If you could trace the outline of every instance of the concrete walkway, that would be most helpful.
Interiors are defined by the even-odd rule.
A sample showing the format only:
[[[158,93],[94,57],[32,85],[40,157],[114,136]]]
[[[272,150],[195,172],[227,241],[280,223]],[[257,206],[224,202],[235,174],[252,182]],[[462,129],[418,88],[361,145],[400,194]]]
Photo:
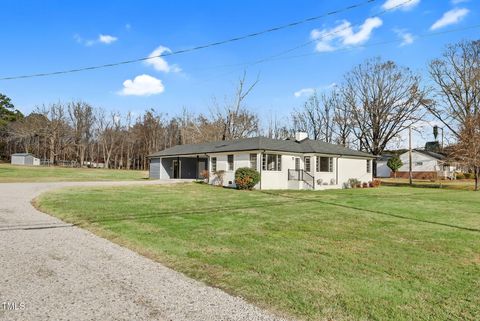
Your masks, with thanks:
[[[133,252],[94,235],[87,231],[68,225],[57,219],[35,210],[29,202],[39,194],[51,189],[72,186],[93,186],[151,184],[166,184],[160,180],[143,182],[33,183],[0,183],[0,320],[191,320],[280,320],[274,316],[220,290],[202,284]]]

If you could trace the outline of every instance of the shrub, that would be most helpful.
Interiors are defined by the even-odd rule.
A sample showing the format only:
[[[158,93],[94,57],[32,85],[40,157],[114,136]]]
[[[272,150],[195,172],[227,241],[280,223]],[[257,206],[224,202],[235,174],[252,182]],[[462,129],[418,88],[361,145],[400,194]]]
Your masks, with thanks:
[[[361,184],[359,180],[355,178],[350,178],[348,181],[348,183],[351,188],[360,187],[359,185]]]
[[[238,168],[235,173],[235,182],[238,189],[245,190],[252,190],[255,186],[260,180],[260,173],[257,171],[253,169],[246,167],[242,167],[244,168]]]
[[[373,188],[374,186],[373,181],[369,181],[368,183],[368,187]]]
[[[465,179],[469,179],[473,178],[473,174],[471,173],[464,173],[464,177]]]
[[[387,165],[392,171],[394,174],[395,179],[396,177],[397,171],[403,166],[403,162],[401,160],[398,156],[394,156],[388,160]]]
[[[214,173],[216,177],[216,185],[221,186],[223,186],[225,171],[226,170],[218,170],[214,172]]]
[[[381,185],[381,180],[377,179],[374,179],[372,183],[373,183],[373,187],[380,187]]]
[[[456,179],[460,179],[459,180],[466,178],[465,177],[464,173],[459,172],[457,173],[456,174]]]
[[[202,170],[200,173],[200,177],[206,181],[209,179],[209,171],[207,170]]]

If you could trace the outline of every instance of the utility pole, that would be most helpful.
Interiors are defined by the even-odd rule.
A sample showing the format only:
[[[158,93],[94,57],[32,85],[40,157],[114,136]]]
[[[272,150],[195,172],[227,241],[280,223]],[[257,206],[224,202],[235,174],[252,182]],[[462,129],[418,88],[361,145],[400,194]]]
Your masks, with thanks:
[[[413,186],[412,177],[412,133],[411,126],[409,126],[409,185]]]

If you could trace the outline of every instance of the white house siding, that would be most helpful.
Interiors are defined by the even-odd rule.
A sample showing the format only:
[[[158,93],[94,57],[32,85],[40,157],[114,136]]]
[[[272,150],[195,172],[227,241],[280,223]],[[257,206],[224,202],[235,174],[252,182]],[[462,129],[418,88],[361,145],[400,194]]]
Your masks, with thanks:
[[[363,182],[369,182],[373,180],[372,173],[367,173],[366,164],[366,159],[349,158],[343,157],[338,158],[338,182],[337,179],[337,157],[325,155],[317,155],[311,154],[311,169],[309,173],[314,177],[316,190],[336,188],[342,188],[346,182],[351,178],[355,178]],[[281,155],[281,171],[271,171],[262,169],[262,154],[257,152],[257,169],[261,174],[261,181],[256,188],[264,189],[309,189],[303,181],[288,180],[288,169],[295,169],[295,159],[300,157],[300,169],[305,169],[304,155],[284,154],[266,151],[265,154],[276,154]],[[217,184],[216,178],[212,171],[211,159],[215,156],[217,160],[217,170],[225,170],[223,182],[223,186],[235,187],[235,170],[241,167],[250,167],[250,154],[256,152],[242,152],[244,153],[213,154],[209,154],[210,184]],[[316,156],[332,157],[333,161],[333,172],[316,172]],[[228,155],[234,155],[234,167],[233,171],[228,171]],[[373,166],[373,161],[370,165]]]
[[[272,152],[266,152],[266,154],[277,154],[281,155],[281,171],[277,171],[261,170],[261,188],[264,189],[297,189],[301,188],[302,184],[297,181],[288,181],[288,169],[295,169],[295,158],[300,157],[300,165],[303,169],[303,157],[290,154],[286,155],[280,153]]]
[[[338,176],[338,183],[340,187],[343,187],[345,183],[347,183],[350,178],[355,178],[362,182],[369,182],[373,180],[373,176],[372,171],[373,161],[371,161],[371,168],[370,173],[367,173],[367,160],[365,159],[354,158],[340,157],[338,160],[338,169],[339,167]]]
[[[18,165],[25,165],[25,156],[13,156],[12,154],[11,160],[11,164]]]
[[[235,187],[235,173],[236,169],[243,167],[250,167],[250,152],[231,152],[233,153],[217,154],[209,154],[210,182],[212,184],[216,184],[216,178],[212,171],[212,166],[211,161],[214,156],[217,160],[217,166],[216,171],[224,170],[225,174],[223,180],[223,186],[231,187]],[[234,166],[233,170],[228,170],[228,155],[234,155]],[[260,162],[260,157],[258,153],[257,158],[257,170],[259,170]],[[255,151],[251,153],[256,153]]]
[[[18,165],[24,165],[39,166],[40,164],[40,159],[37,158],[31,155],[17,155],[13,154],[11,157],[11,164]]]
[[[442,169],[438,164],[438,160],[437,159],[422,153],[416,151],[412,151],[412,172],[436,172]],[[402,160],[403,166],[397,171],[402,172],[409,172],[409,152],[400,155],[401,162]],[[418,163],[422,163],[421,165]]]
[[[377,161],[377,177],[390,177],[391,173],[391,169],[387,166],[387,161]]]

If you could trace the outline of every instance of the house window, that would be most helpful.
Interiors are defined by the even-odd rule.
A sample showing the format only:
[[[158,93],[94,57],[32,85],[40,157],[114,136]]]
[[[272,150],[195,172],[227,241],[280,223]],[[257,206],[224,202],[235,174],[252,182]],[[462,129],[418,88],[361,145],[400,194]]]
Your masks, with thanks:
[[[212,172],[216,172],[217,168],[217,159],[216,157],[212,157],[211,160],[211,170]]]
[[[228,170],[231,171],[235,170],[234,169],[234,155],[227,155],[228,166]]]
[[[366,169],[367,173],[371,173],[371,160],[366,160]]]
[[[325,157],[317,156],[317,161],[316,168],[317,172],[333,172],[333,158],[331,157]]]
[[[263,170],[272,171],[281,171],[281,155],[273,154],[263,154],[262,161],[262,168]]]
[[[250,168],[257,170],[257,154],[250,154]]]
[[[423,166],[423,162],[417,162],[416,161],[415,166]]]
[[[311,161],[309,156],[308,156],[304,158],[305,167],[305,171],[310,172],[311,170]]]

